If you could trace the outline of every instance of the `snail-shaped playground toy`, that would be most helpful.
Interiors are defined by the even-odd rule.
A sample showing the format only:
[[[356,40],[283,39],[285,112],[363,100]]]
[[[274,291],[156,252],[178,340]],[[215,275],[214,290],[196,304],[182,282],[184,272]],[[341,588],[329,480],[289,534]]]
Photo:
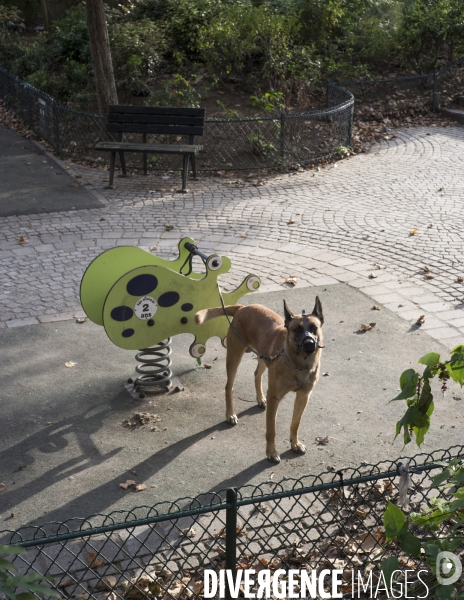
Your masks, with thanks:
[[[82,278],[80,290],[81,303],[88,318],[98,325],[103,325],[108,336],[115,345],[124,349],[146,351],[152,346],[179,333],[192,333],[195,338],[189,349],[191,355],[198,359],[205,353],[207,340],[214,336],[219,336],[224,346],[229,323],[225,316],[200,325],[195,324],[194,315],[200,310],[222,305],[217,280],[219,275],[226,273],[231,269],[231,262],[228,257],[215,254],[208,256],[199,251],[192,238],[184,238],[179,243],[179,257],[172,261],[166,260],[138,248],[121,246],[103,252],[89,265]],[[258,276],[250,274],[234,291],[222,293],[224,305],[236,304],[242,296],[259,288],[260,280]],[[201,257],[206,269],[206,274],[193,271],[192,260],[194,255]]]

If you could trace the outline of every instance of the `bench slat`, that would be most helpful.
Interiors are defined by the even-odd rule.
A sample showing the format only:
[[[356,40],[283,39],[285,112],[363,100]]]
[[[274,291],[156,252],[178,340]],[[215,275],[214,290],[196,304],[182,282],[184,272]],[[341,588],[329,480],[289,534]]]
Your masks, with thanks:
[[[110,114],[108,116],[108,123],[128,123],[151,124],[185,125],[192,126],[204,126],[204,117],[184,116],[149,115],[139,114]]]
[[[141,143],[109,142],[100,142],[95,145],[95,149],[110,151],[116,151],[121,150],[129,152],[166,153],[171,153],[175,154],[188,153],[193,154],[203,149],[203,146],[199,145],[176,145]]]
[[[188,126],[184,125],[174,126],[150,124],[134,123],[135,124],[123,123],[113,123],[109,122],[107,129],[110,132],[144,133],[168,134],[177,135],[203,135],[204,128],[197,126]]]
[[[135,106],[129,106],[109,105],[109,113],[135,114],[156,115],[188,116],[204,117],[206,113],[206,108],[189,108],[157,107]]]

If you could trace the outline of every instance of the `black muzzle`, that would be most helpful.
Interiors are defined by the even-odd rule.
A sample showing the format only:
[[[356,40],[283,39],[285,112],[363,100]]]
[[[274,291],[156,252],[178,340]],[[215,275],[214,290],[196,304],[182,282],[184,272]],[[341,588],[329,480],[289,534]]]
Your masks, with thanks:
[[[318,346],[318,340],[316,336],[309,331],[308,326],[308,321],[307,316],[305,310],[302,310],[303,325],[304,331],[303,335],[298,345],[298,349],[308,355],[315,352]]]

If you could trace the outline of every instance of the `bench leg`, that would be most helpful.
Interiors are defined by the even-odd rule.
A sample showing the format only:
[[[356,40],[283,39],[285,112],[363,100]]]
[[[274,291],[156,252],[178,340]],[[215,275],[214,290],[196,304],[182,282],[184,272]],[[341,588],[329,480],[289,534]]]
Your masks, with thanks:
[[[143,171],[144,175],[147,175],[147,153],[144,152],[143,155]]]
[[[195,154],[191,154],[190,157],[192,168],[193,174],[193,178],[194,180],[198,180],[196,168],[196,156]]]
[[[123,177],[127,177],[126,166],[124,153],[123,151],[119,151],[120,163],[121,163],[122,173],[118,176]]]
[[[187,193],[187,175],[188,167],[189,155],[184,153],[183,157],[183,161],[182,180],[182,189],[178,191],[180,192],[178,193]]]
[[[114,177],[115,161],[116,151],[111,151],[110,156],[110,166],[109,185],[106,187],[112,190],[113,186]]]

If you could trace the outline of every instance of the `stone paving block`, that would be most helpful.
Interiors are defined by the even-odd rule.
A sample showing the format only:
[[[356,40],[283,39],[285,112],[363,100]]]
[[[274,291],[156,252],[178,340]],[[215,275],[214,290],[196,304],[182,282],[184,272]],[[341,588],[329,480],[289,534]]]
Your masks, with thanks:
[[[450,327],[440,327],[438,328],[431,329],[426,332],[433,338],[441,341],[446,339],[456,337],[457,330]]]
[[[46,323],[62,321],[69,320],[73,318],[73,314],[71,313],[59,313],[61,314],[43,315],[39,315],[38,319],[40,323]]]
[[[439,302],[430,302],[432,303],[425,302],[425,303],[421,301],[420,303],[419,301],[419,306],[424,310],[428,312],[435,313],[446,310],[448,308],[448,304],[447,303]]]
[[[19,327],[21,326],[37,324],[39,322],[37,318],[33,317],[28,317],[24,318],[19,318],[10,320],[5,322],[6,326],[9,328]]]

